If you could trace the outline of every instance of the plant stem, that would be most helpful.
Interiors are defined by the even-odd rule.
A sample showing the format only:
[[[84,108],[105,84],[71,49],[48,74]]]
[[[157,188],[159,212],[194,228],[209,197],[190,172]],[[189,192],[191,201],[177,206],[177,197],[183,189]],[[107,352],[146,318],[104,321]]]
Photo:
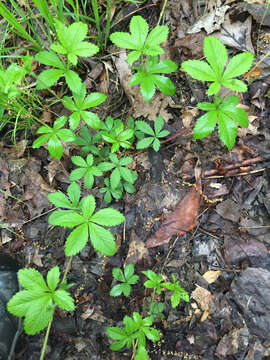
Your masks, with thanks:
[[[40,360],[44,360],[45,353],[47,344],[50,331],[53,319],[54,311],[55,310],[54,308],[47,328],[45,337],[41,353]]]
[[[160,14],[157,24],[158,26],[160,23],[161,19],[164,14],[165,9],[167,4],[167,0],[164,0],[163,6],[161,11]]]
[[[55,307],[54,307],[49,323],[47,328],[45,337],[41,353],[40,360],[44,360],[45,353],[48,340],[51,327],[53,319],[54,311],[55,311]],[[66,279],[67,275],[71,265],[72,259],[72,257],[70,257],[64,273],[62,280],[60,284],[60,286],[63,284]]]

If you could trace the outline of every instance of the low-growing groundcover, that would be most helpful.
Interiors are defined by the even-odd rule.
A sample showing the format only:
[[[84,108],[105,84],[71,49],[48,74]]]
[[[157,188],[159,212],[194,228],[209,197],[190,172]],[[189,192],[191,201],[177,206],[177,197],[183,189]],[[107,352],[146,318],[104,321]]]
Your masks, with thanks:
[[[34,154],[40,154],[48,149],[47,157],[42,159],[43,176],[52,175],[52,163],[67,167],[66,176],[53,179],[47,200],[55,207],[48,216],[49,233],[43,233],[39,240],[46,239],[47,246],[42,246],[19,274],[21,288],[7,306],[11,314],[24,318],[24,331],[31,335],[47,329],[41,357],[45,357],[47,340],[49,356],[66,358],[68,353],[89,358],[130,358],[138,360],[154,356],[152,346],[165,336],[165,345],[155,352],[177,348],[179,357],[197,358],[208,344],[198,336],[207,332],[212,315],[210,306],[203,315],[188,305],[189,297],[185,289],[192,291],[197,283],[206,286],[200,277],[210,264],[192,257],[191,246],[201,237],[200,228],[174,245],[174,252],[161,247],[161,252],[140,248],[140,238],[135,241],[135,253],[142,251],[144,260],[134,260],[135,267],[131,264],[124,266],[131,246],[131,228],[145,241],[156,226],[155,221],[162,221],[175,204],[161,210],[146,224],[149,214],[155,214],[151,201],[154,196],[156,208],[168,197],[172,200],[177,195],[162,194],[162,187],[169,183],[179,187],[178,175],[193,167],[193,158],[203,157],[203,149],[198,145],[199,152],[193,153],[194,142],[185,139],[179,164],[170,161],[179,157],[171,151],[172,145],[163,145],[173,128],[159,114],[153,123],[143,119],[135,120],[110,113],[105,105],[106,97],[98,88],[89,90],[82,81],[84,57],[99,56],[97,45],[91,44],[84,21],[73,3],[75,17],[67,21],[55,20],[46,49],[39,49],[35,59],[39,64],[36,91],[51,97],[64,108],[64,116],[53,116],[53,121],[42,119],[33,144]],[[230,90],[244,92],[248,89],[239,77],[250,68],[254,57],[251,53],[245,52],[229,57],[225,46],[211,35],[204,39],[205,61],[191,60],[179,64],[169,59],[161,59],[163,43],[168,37],[168,26],[156,24],[150,26],[142,16],[134,15],[130,20],[128,29],[111,33],[110,39],[116,45],[128,49],[128,62],[133,63],[131,85],[137,84],[146,102],[150,101],[155,93],[176,96],[177,89],[173,81],[178,67],[194,78],[207,83],[209,97],[197,105],[203,112],[195,122],[194,139],[201,139],[211,134],[217,123],[219,137],[229,151],[235,146],[238,125],[247,128],[248,120],[246,112],[238,107],[240,94],[218,93],[221,85]],[[3,115],[8,113],[5,106],[29,89],[25,77],[35,76],[28,57],[0,74],[7,84],[1,84]],[[158,190],[140,192],[140,188],[153,180],[153,168],[160,171],[166,163],[162,184]],[[135,155],[143,156],[149,148],[153,149],[150,159],[150,174],[142,169]],[[61,228],[68,229],[61,241],[49,237],[52,230],[61,233]],[[60,326],[69,318],[76,318],[76,323],[70,331]],[[215,152],[221,157],[227,149],[216,144]],[[96,106],[107,109],[105,116],[97,116]],[[31,350],[35,341],[40,339],[37,335],[34,339],[25,338]],[[21,246],[31,253],[32,242],[26,241]],[[139,278],[142,274],[148,278],[143,284]],[[23,201],[32,201],[29,192]],[[18,113],[18,102],[11,110]],[[26,359],[31,351],[27,349],[23,355]],[[211,184],[210,188],[219,188],[219,184]],[[101,256],[107,256],[101,267]],[[52,336],[48,336],[53,320]],[[25,205],[23,213],[32,208]],[[108,347],[118,352],[112,355]],[[170,337],[170,330],[178,335]],[[201,305],[198,296],[195,300]],[[129,217],[130,208],[133,216]]]

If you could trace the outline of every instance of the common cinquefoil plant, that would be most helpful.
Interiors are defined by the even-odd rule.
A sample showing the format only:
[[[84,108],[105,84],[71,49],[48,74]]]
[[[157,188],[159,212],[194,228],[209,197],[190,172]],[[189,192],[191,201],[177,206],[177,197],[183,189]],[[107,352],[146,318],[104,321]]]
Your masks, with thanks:
[[[248,52],[241,53],[231,58],[227,65],[228,54],[226,48],[222,42],[215,37],[210,36],[205,38],[204,43],[204,52],[207,62],[198,60],[191,60],[185,61],[181,64],[181,68],[194,79],[202,81],[211,82],[208,91],[208,95],[213,97],[213,102],[203,102],[196,105],[202,110],[208,111],[197,120],[194,129],[194,139],[200,139],[205,137],[213,132],[217,123],[219,136],[221,140],[230,151],[233,147],[236,140],[238,125],[245,128],[248,128],[248,117],[245,111],[237,106],[240,101],[239,97],[233,94],[226,96],[221,96],[221,86],[237,92],[247,92],[247,85],[242,81],[235,78],[247,72],[250,68],[253,62],[254,57],[252,53]]]
[[[173,308],[177,308],[182,298],[185,302],[189,302],[189,294],[179,284],[174,275],[173,276],[173,282],[164,281],[162,275],[158,274],[151,270],[141,272],[148,278],[144,283],[145,288],[152,289],[151,303],[147,312],[149,316],[145,317],[137,312],[133,312],[132,316],[130,317],[126,315],[123,319],[124,328],[114,327],[107,328],[107,333],[110,338],[115,341],[110,347],[110,349],[116,351],[125,348],[133,348],[133,353],[132,358],[139,360],[144,360],[149,358],[146,348],[146,339],[147,339],[153,342],[159,341],[160,337],[160,333],[152,325],[157,318],[163,318],[164,303],[156,301],[155,295],[156,293],[160,295],[162,291],[167,290],[171,291],[171,304]],[[119,296],[122,294],[125,296],[129,296],[131,292],[131,287],[138,282],[139,278],[137,275],[134,275],[134,268],[133,264],[128,264],[123,271],[119,268],[114,268],[112,273],[114,278],[121,283],[113,286],[110,292],[110,296]]]
[[[172,96],[175,92],[175,86],[169,78],[161,74],[168,74],[176,71],[177,65],[172,61],[167,59],[159,60],[159,55],[164,54],[164,50],[159,45],[166,40],[168,36],[168,26],[155,26],[149,33],[149,27],[146,21],[140,16],[133,16],[130,22],[130,33],[124,32],[114,32],[110,37],[111,41],[116,45],[121,48],[132,50],[127,57],[127,63],[133,63],[139,60],[140,64],[131,68],[137,71],[132,77],[130,81],[130,85],[140,84],[140,90],[146,102],[151,100],[155,93],[156,87],[167,96]]]
[[[81,192],[79,185],[74,182],[67,188],[68,198],[63,192],[57,192],[49,194],[48,197],[49,201],[58,207],[64,208],[66,210],[56,210],[49,216],[49,224],[57,226],[69,227],[72,231],[68,236],[65,245],[65,255],[69,257],[79,253],[85,246],[89,238],[95,250],[106,256],[111,256],[115,254],[116,250],[115,238],[112,234],[106,227],[119,225],[124,222],[125,218],[120,212],[112,208],[108,208],[102,209],[94,213],[96,206],[95,198],[91,195],[84,197],[80,200]]]
[[[50,49],[52,51],[41,51],[36,55],[36,59],[41,63],[53,67],[53,69],[44,70],[39,76],[37,80],[37,88],[40,89],[48,88],[55,84],[63,75],[68,86],[73,93],[79,93],[82,82],[79,76],[75,71],[71,69],[72,66],[76,66],[78,61],[78,56],[90,57],[97,53],[100,49],[95,45],[83,40],[86,38],[88,29],[86,24],[79,22],[74,23],[68,26],[66,26],[58,20],[55,20],[56,26],[57,41],[51,44]]]

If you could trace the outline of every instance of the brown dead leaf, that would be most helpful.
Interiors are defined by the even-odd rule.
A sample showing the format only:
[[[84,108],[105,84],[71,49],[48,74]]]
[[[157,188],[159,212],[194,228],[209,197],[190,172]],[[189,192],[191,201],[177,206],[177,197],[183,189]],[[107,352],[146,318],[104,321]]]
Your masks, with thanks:
[[[201,183],[199,179],[196,186],[197,187],[193,186],[191,190],[183,199],[172,213],[170,213],[157,232],[146,243],[146,247],[150,248],[168,243],[173,235],[181,236],[195,227],[197,223],[196,220],[197,215],[200,204],[201,196]]]
[[[151,262],[149,256],[149,251],[146,247],[144,242],[137,236],[134,230],[132,230],[131,235],[131,241],[129,247],[128,253],[125,262],[125,266],[129,264],[131,264],[135,265],[142,260],[146,261],[150,266]]]
[[[202,311],[207,311],[209,315],[210,314],[215,310],[215,305],[214,300],[215,302],[215,298],[211,293],[211,292],[199,286],[197,286],[195,290],[192,292],[191,297],[193,299],[194,299]]]
[[[199,109],[196,107],[192,109],[189,109],[183,112],[181,116],[182,121],[185,128],[189,128],[192,122],[197,116],[199,112]]]
[[[247,78],[260,76],[262,72],[262,68],[256,67],[254,67],[254,68],[245,74],[244,73],[243,78],[247,79]]]
[[[203,278],[207,280],[206,281],[210,284],[216,281],[218,278],[222,273],[220,270],[216,271],[210,270],[212,271],[206,271],[208,272],[204,273]]]

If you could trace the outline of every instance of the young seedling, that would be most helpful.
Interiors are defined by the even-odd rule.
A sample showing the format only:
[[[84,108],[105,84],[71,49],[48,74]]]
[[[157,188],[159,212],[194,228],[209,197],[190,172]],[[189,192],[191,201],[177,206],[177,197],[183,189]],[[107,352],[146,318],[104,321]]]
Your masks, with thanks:
[[[136,284],[139,279],[139,275],[134,275],[134,266],[133,264],[129,264],[125,267],[124,272],[119,268],[113,268],[112,273],[114,279],[120,282],[122,282],[121,283],[114,286],[113,287],[110,292],[110,295],[116,297],[114,296],[119,296],[123,293],[124,296],[129,296],[131,292],[131,285],[132,285]]]
[[[103,172],[100,170],[99,166],[95,166],[94,163],[94,158],[92,154],[88,154],[85,161],[84,157],[78,156],[73,156],[72,155],[71,160],[74,164],[78,166],[78,168],[70,172],[70,181],[75,181],[80,179],[84,176],[84,182],[86,189],[90,189],[93,186],[94,182],[94,176],[102,176]]]
[[[173,280],[172,284],[171,282],[164,282],[162,286],[170,291],[173,291],[173,294],[171,296],[171,304],[173,308],[177,307],[179,304],[181,299],[182,299],[186,302],[189,302],[189,296],[187,291],[182,288],[179,284],[179,281],[176,281],[175,276],[176,275],[172,275]]]
[[[140,58],[140,65],[132,67],[138,72],[130,79],[130,85],[140,84],[140,89],[145,101],[149,102],[155,93],[156,87],[166,95],[171,96],[175,94],[175,87],[169,78],[158,74],[167,74],[176,71],[177,65],[172,61],[167,59],[159,61],[158,56],[164,53],[163,49],[159,45],[167,39],[168,35],[168,26],[156,26],[149,33],[149,27],[146,21],[140,16],[133,16],[130,23],[130,33],[124,32],[116,32],[110,35],[111,41],[120,48],[125,48],[133,51],[128,54],[127,61],[128,63],[132,63],[136,61]]]
[[[132,138],[134,134],[134,130],[129,128],[125,129],[124,125],[122,121],[118,119],[114,119],[110,117],[107,117],[107,122],[103,128],[103,131],[101,132],[103,140],[107,142],[112,144],[111,151],[113,153],[119,150],[120,146],[121,147],[126,149],[131,147],[132,145],[130,141],[127,141]],[[110,128],[108,127],[109,123],[111,124]]]
[[[104,193],[104,201],[109,204],[110,202],[111,204],[112,198],[113,198],[117,200],[121,199],[123,191],[121,187],[114,189],[111,187],[110,180],[107,178],[105,178],[103,187],[101,188],[99,192],[102,193]]]
[[[71,142],[75,140],[75,135],[71,130],[67,129],[62,129],[67,120],[67,116],[62,116],[54,121],[53,127],[46,125],[42,126],[37,130],[37,134],[44,134],[35,140],[32,146],[34,148],[38,148],[48,142],[48,150],[51,156],[57,159],[61,159],[63,152],[63,146],[60,140],[64,141]]]
[[[37,83],[37,89],[49,88],[57,82],[61,76],[65,76],[66,83],[72,92],[75,93],[79,93],[82,82],[78,74],[71,69],[72,66],[76,66],[78,61],[78,56],[90,57],[97,53],[99,49],[96,45],[83,41],[87,34],[87,24],[80,22],[73,23],[72,25],[66,26],[58,20],[55,20],[56,24],[56,32],[58,41],[50,45],[51,51],[41,51],[36,55],[36,59],[42,64],[54,67],[54,69],[49,69],[45,70],[39,75]],[[65,60],[63,60],[56,54],[65,55]]]
[[[123,320],[124,328],[112,327],[107,328],[107,333],[109,337],[115,341],[110,347],[110,349],[116,351],[121,349],[125,347],[128,348],[133,347],[133,352],[136,353],[135,359],[139,360],[144,359],[149,359],[146,349],[146,338],[153,342],[159,341],[160,337],[159,333],[156,329],[152,327],[152,318],[148,317],[142,318],[140,314],[134,311],[133,317],[125,316]]]
[[[81,192],[78,184],[72,183],[67,190],[70,200],[70,201],[64,196],[59,194],[58,192],[49,194],[48,197],[49,201],[58,207],[64,208],[69,210],[57,210],[52,213],[49,218],[49,224],[57,226],[63,226],[73,229],[67,238],[65,246],[65,253],[67,257],[73,256],[81,251],[86,244],[89,238],[91,243],[95,250],[106,256],[111,256],[115,254],[116,250],[115,238],[110,231],[104,228],[104,226],[115,226],[121,224],[125,219],[123,215],[118,211],[112,208],[102,209],[94,213],[96,205],[95,202],[95,198],[91,195],[86,196],[80,200],[80,196]],[[72,209],[70,204],[78,204],[77,208]]]
[[[200,139],[205,137],[212,133],[217,123],[218,126],[219,137],[230,151],[235,144],[238,126],[248,128],[248,119],[247,115],[243,109],[237,107],[240,101],[236,95],[231,95],[223,97],[220,95],[221,87],[222,86],[237,92],[247,92],[247,85],[242,81],[234,78],[247,72],[250,68],[253,62],[254,55],[248,52],[242,53],[232,57],[227,66],[228,53],[223,43],[215,37],[210,36],[205,38],[204,43],[204,52],[207,62],[198,60],[189,60],[182,63],[181,68],[196,80],[211,82],[208,92],[209,96],[217,94],[214,98],[214,103],[205,102],[197,104],[199,108],[208,112],[198,119],[194,128],[194,139]]]
[[[8,311],[12,314],[19,317],[24,317],[24,329],[27,334],[32,335],[36,334],[45,329],[52,320],[55,307],[58,306],[64,310],[69,311],[75,310],[74,301],[70,295],[66,290],[70,287],[64,283],[59,286],[60,278],[60,272],[58,266],[56,266],[47,273],[47,284],[42,275],[36,270],[31,268],[19,270],[18,275],[19,283],[25,289],[16,293],[10,300],[7,305]]]
[[[113,170],[110,176],[110,183],[112,188],[114,189],[118,188],[122,181],[126,181],[128,183],[132,184],[136,181],[137,176],[134,171],[131,170],[126,167],[128,165],[132,162],[132,158],[130,157],[123,157],[119,160],[116,154],[110,154],[108,158],[112,161],[110,162],[104,162],[99,165],[99,168],[103,171],[108,171],[113,169]]]
[[[92,112],[85,110],[97,106],[104,102],[106,98],[106,95],[96,92],[86,95],[86,88],[84,84],[81,85],[79,92],[73,94],[74,102],[71,97],[64,96],[62,100],[63,104],[66,108],[72,112],[69,118],[69,125],[71,130],[75,130],[78,126],[81,119],[91,128],[97,130],[102,127],[102,123],[98,116]]]
[[[160,138],[166,137],[170,132],[167,130],[162,130],[162,129],[164,125],[164,121],[162,117],[158,116],[155,121],[154,124],[154,130],[152,129],[150,125],[143,121],[136,121],[136,129],[141,131],[141,132],[150,136],[144,138],[138,141],[137,145],[136,146],[137,149],[143,149],[152,146],[155,151],[157,152],[160,148]]]
[[[80,146],[81,151],[87,153],[91,153],[94,155],[99,155],[100,151],[98,147],[94,144],[96,144],[99,142],[100,138],[100,134],[98,133],[94,134],[93,137],[87,126],[83,126],[80,131],[80,136],[76,136],[74,143]]]

